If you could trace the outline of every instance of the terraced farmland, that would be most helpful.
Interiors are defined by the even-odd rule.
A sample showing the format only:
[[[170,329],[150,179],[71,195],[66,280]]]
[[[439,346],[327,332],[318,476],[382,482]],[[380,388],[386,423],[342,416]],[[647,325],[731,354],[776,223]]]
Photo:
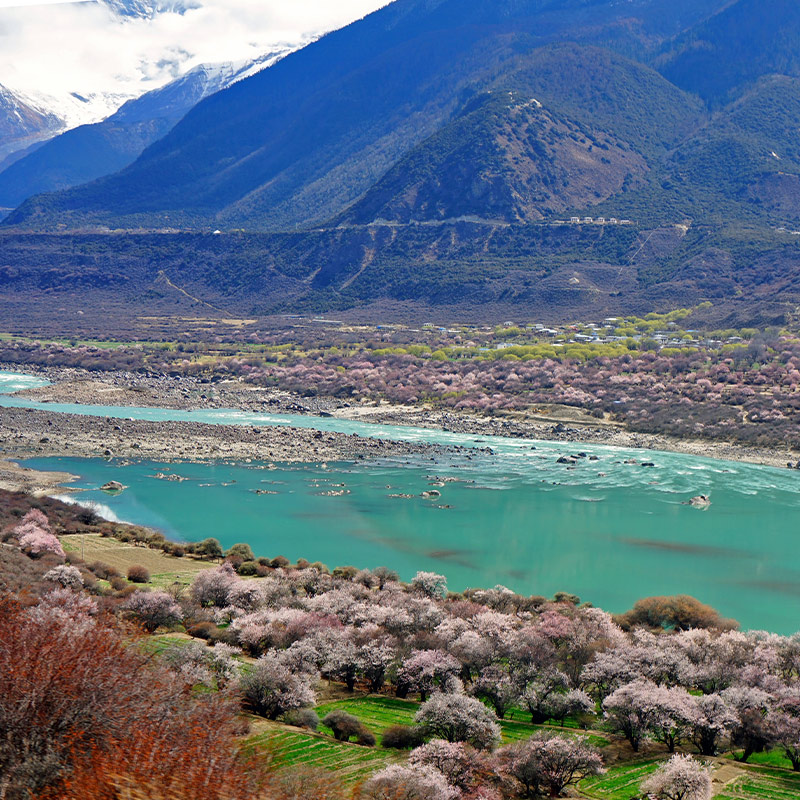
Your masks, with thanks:
[[[393,725],[411,725],[420,704],[416,702],[375,695],[332,702],[321,705],[316,710],[321,718],[331,711],[339,709],[355,716],[374,734],[379,738],[381,733],[387,728]],[[546,726],[536,726],[529,723],[511,720],[500,720],[503,744],[525,740],[538,730],[555,730]],[[599,747],[607,745],[609,741],[602,736],[593,733],[586,736],[589,742]],[[573,735],[574,731],[559,731],[567,735]]]
[[[316,710],[321,719],[332,710],[342,710],[357,717],[369,730],[379,738],[381,733],[387,728],[393,725],[412,725],[416,713],[419,708],[420,704],[415,702],[394,698],[379,696],[369,696],[358,698],[336,701],[317,706]]]
[[[319,735],[298,732],[278,728],[253,738],[251,742],[257,746],[266,749],[280,766],[304,765],[335,771],[342,780],[348,783],[356,783],[389,764],[404,760],[405,755],[394,751],[338,742]]]
[[[778,770],[764,769],[750,769],[727,785],[715,796],[716,800],[797,800],[800,796],[800,775]]]
[[[608,772],[603,775],[590,777],[581,782],[579,788],[586,796],[600,800],[631,800],[631,798],[640,796],[639,787],[641,782],[659,766],[662,760],[648,760],[609,768]]]

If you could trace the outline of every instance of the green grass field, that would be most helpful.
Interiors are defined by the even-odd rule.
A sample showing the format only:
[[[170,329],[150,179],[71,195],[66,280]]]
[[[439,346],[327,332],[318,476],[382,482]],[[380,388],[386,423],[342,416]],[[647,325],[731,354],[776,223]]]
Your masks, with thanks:
[[[380,734],[387,728],[393,725],[412,725],[416,713],[421,704],[417,702],[381,696],[369,696],[336,701],[318,706],[316,710],[321,719],[332,710],[339,709],[358,717],[367,728],[380,739]],[[526,722],[511,720],[501,720],[502,744],[525,740],[539,730],[559,730],[543,726],[536,726]],[[607,745],[608,739],[593,733],[586,736],[589,742],[599,747]],[[560,731],[570,736],[573,731]],[[327,728],[321,727],[323,732],[330,733]]]
[[[728,785],[719,793],[715,795],[715,800],[797,800],[800,796],[800,775],[789,772],[767,768],[751,769]]]
[[[662,760],[649,760],[611,767],[604,775],[590,777],[582,781],[579,786],[580,790],[587,796],[599,800],[631,800],[631,798],[639,796],[639,787],[641,782],[658,767]]]
[[[369,696],[331,702],[318,706],[316,710],[321,719],[332,710],[342,710],[357,717],[380,740],[380,734],[387,728],[394,725],[412,725],[414,717],[420,704],[415,702],[394,698],[379,696]],[[321,725],[321,731],[332,735],[330,730]]]
[[[277,764],[281,766],[303,765],[335,771],[340,778],[348,783],[356,783],[391,763],[405,760],[405,755],[393,750],[385,750],[379,747],[370,748],[352,744],[341,743],[320,735],[292,731],[276,728],[277,730],[264,733],[251,739],[251,743],[271,754]]]
[[[747,763],[754,765],[773,767],[790,770],[792,769],[792,763],[785,755],[783,749],[773,749],[768,751],[751,755]],[[729,757],[733,760],[733,754]],[[741,753],[737,750],[737,755]]]

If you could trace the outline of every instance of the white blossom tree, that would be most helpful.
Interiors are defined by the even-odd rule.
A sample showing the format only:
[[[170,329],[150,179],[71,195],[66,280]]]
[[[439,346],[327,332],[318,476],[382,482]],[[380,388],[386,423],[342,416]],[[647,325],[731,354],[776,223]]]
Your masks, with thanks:
[[[574,784],[586,777],[604,772],[603,761],[598,751],[582,738],[571,738],[541,734],[536,734],[527,741],[509,748],[507,756],[508,772],[520,783],[523,797],[530,798],[542,796],[558,797],[568,785]]]
[[[63,564],[55,567],[44,574],[43,580],[48,581],[73,590],[80,590],[84,585],[84,580],[79,569],[74,566]]]
[[[397,673],[398,696],[402,696],[410,691],[419,692],[422,702],[426,700],[428,696],[435,688],[445,685],[449,678],[457,676],[461,670],[461,666],[457,659],[448,653],[440,650],[414,650],[409,658],[405,658]]]
[[[202,606],[216,606],[221,608],[227,606],[229,594],[234,585],[240,580],[236,574],[231,564],[227,562],[218,567],[200,572],[195,578],[191,586],[191,594],[194,600]]]
[[[474,695],[489,702],[500,719],[504,718],[507,710],[520,698],[521,688],[518,682],[504,669],[496,665],[490,665],[482,670],[472,689]]]
[[[771,733],[768,717],[774,698],[762,689],[748,686],[732,686],[720,693],[722,698],[735,714],[736,721],[730,729],[731,745],[742,748],[742,754],[735,758],[745,763],[754,752],[761,752],[771,744]]]
[[[467,742],[479,749],[489,749],[500,741],[500,729],[495,715],[479,700],[459,694],[446,694],[438,693],[420,707],[415,716],[415,722],[421,726],[426,734],[452,742]]]
[[[532,723],[540,724],[548,720],[551,715],[550,699],[556,694],[567,692],[569,685],[569,679],[564,673],[556,669],[548,669],[537,674],[527,685],[522,695],[522,701],[530,713]]]
[[[450,742],[440,739],[434,739],[429,742],[413,750],[409,757],[409,766],[425,766],[434,768],[444,775],[448,783],[465,792],[473,788],[479,772],[484,769],[484,757],[471,746],[462,742]]]
[[[365,783],[360,792],[359,800],[458,800],[462,793],[455,787],[450,785],[443,774],[432,767],[419,765],[414,766],[392,765],[377,773]]]
[[[691,724],[692,728],[691,739],[702,755],[712,756],[717,754],[721,741],[731,730],[737,722],[737,717],[719,694],[715,693],[692,698],[693,710]]]
[[[132,594],[122,607],[150,633],[162,626],[166,627],[177,624],[182,619],[182,610],[171,595],[165,592],[147,592],[137,591]]]
[[[769,721],[774,741],[783,749],[786,756],[791,762],[795,771],[800,771],[800,690],[796,687],[786,687],[776,698],[769,715]]]
[[[712,796],[712,782],[708,771],[691,756],[676,754],[666,763],[641,784],[642,791],[653,800],[709,800]]]
[[[283,662],[277,654],[271,653],[260,658],[253,668],[242,672],[239,682],[239,687],[246,703],[254,712],[273,720],[282,714],[302,707],[315,705],[316,697],[312,687],[314,676],[302,673],[293,673]]]
[[[658,729],[670,724],[663,705],[658,699],[658,686],[650,681],[640,679],[619,688],[606,698],[603,704],[606,721],[611,729],[621,734],[628,740],[634,752],[638,752],[642,739]]]
[[[445,596],[447,592],[447,581],[445,576],[432,572],[419,571],[411,581],[411,588],[423,595],[430,598],[440,598]]]

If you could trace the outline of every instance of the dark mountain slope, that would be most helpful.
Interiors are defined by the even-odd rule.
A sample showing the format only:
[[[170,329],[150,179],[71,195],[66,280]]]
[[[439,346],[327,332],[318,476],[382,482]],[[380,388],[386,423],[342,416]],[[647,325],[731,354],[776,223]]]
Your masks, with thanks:
[[[551,41],[567,38],[587,41],[614,39],[628,47],[679,32],[679,26],[705,18],[723,0],[637,0],[622,4],[608,0],[401,0],[283,60],[273,68],[203,102],[164,138],[149,148],[136,163],[118,175],[59,195],[37,198],[9,218],[17,224],[108,222],[130,225],[225,224],[265,228],[286,227],[327,219],[352,202],[404,155],[448,121],[464,91],[473,92],[493,83],[513,59]]]
[[[466,111],[403,158],[349,211],[337,219],[338,223],[363,224],[380,218],[397,222],[442,220],[465,216],[514,222],[536,220],[575,209],[587,209],[623,190],[629,191],[643,185],[642,177],[652,168],[658,169],[664,156],[705,120],[699,101],[673,86],[655,71],[603,49],[570,44],[548,46],[511,60],[508,72],[496,81],[491,95],[480,95],[469,103]]]
[[[24,235],[7,233],[0,234],[0,317],[15,331],[22,316],[30,327],[35,318],[46,331],[59,326],[68,331],[73,319],[89,320],[87,309],[105,306],[122,318],[186,312],[187,295],[198,299],[196,310],[203,318],[211,313],[208,304],[238,318],[293,311],[317,313],[354,309],[352,316],[380,321],[441,319],[470,321],[586,319],[685,306],[711,299],[716,317],[734,325],[779,324],[800,304],[800,257],[795,236],[774,230],[658,227],[575,225],[494,225],[465,223],[449,225],[372,226],[279,234]],[[109,319],[99,323],[107,332]]]
[[[777,227],[800,218],[800,79],[774,76],[761,80],[739,99],[715,113],[710,120],[664,158],[649,175],[647,186],[616,197],[608,203],[600,205],[598,212],[630,216],[638,220],[653,222],[684,219],[720,224],[736,221]]]
[[[765,75],[776,73],[800,77],[800,4],[793,0],[737,0],[726,8],[668,44],[659,62],[659,69],[670,81],[716,105],[729,101],[736,91]]]
[[[695,131],[706,117],[700,101],[672,85],[653,69],[600,48],[566,43],[540,48],[516,61],[508,77],[502,78],[502,86],[515,91],[530,93],[547,107],[552,108],[587,126],[610,132],[651,159],[661,156]]]
[[[346,224],[366,224],[378,219],[400,222],[448,220],[466,216],[509,222],[529,222],[573,208],[591,205],[618,192],[624,184],[647,171],[645,160],[602,132],[582,127],[547,110],[537,99],[497,90],[473,101],[464,114],[406,156],[357,203],[340,221]]]

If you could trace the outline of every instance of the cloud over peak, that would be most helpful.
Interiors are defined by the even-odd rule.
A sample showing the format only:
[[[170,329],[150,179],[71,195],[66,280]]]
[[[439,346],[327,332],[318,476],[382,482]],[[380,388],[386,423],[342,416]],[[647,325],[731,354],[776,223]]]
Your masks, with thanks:
[[[20,92],[57,96],[110,94],[125,100],[166,83],[199,64],[249,60],[288,46],[297,46],[326,31],[340,27],[386,4],[386,0],[235,0],[106,0],[79,2],[42,2],[38,0],[0,0],[0,83]]]

